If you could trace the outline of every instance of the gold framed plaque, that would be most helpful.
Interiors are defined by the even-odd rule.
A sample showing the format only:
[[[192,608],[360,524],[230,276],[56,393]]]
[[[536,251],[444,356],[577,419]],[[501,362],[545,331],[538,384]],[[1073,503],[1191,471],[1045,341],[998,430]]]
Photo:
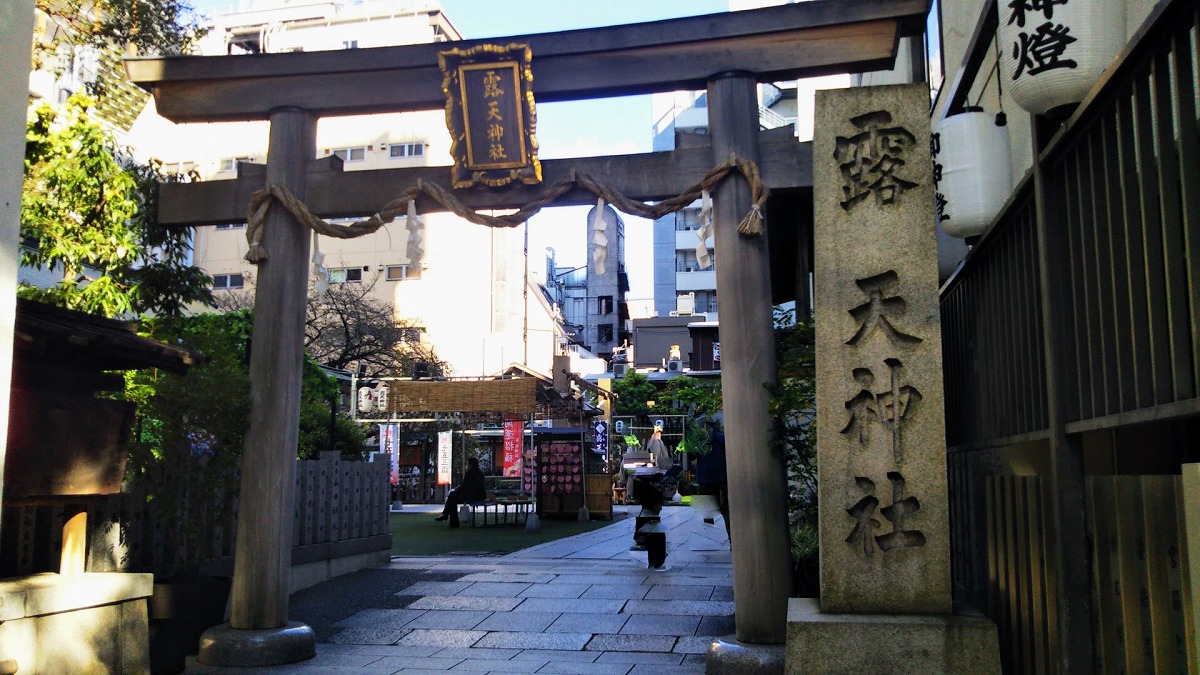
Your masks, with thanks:
[[[452,138],[451,153],[454,159],[453,187],[460,188],[481,184],[495,187],[514,182],[538,184],[542,179],[535,135],[536,111],[532,88],[531,51],[527,44],[492,45],[484,44],[466,50],[453,49],[439,53],[439,66],[443,74],[442,90],[446,97],[446,120]]]

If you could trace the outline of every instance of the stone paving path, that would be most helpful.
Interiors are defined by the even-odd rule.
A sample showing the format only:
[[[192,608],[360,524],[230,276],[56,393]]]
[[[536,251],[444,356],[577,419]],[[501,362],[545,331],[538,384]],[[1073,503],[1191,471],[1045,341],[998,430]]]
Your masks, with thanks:
[[[316,658],[296,665],[250,670],[256,673],[335,673],[388,674],[396,672],[638,674],[704,673],[704,653],[713,638],[733,634],[732,574],[727,537],[719,516],[715,525],[704,524],[698,511],[685,507],[665,507],[662,521],[668,528],[668,568],[664,571],[648,570],[630,557],[634,519],[630,517],[593,531],[499,557],[393,558],[390,569],[437,573],[444,581],[419,581],[396,594],[416,599],[399,609],[366,609],[333,624],[338,630],[318,645]],[[229,672],[225,670],[193,667],[188,672]]]

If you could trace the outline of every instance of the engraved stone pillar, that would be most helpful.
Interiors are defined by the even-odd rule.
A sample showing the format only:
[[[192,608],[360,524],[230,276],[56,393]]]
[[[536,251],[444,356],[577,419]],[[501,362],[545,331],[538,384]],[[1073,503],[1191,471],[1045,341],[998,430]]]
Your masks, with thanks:
[[[833,612],[895,612],[946,613],[951,607],[945,450],[936,241],[932,215],[933,191],[929,150],[928,91],[922,85],[819,92],[814,143],[814,189],[816,273],[816,333],[822,610]]]
[[[239,506],[230,624],[209,629],[202,637],[198,661],[207,666],[261,666],[290,663],[315,655],[315,635],[308,625],[287,621],[298,430],[310,234],[286,211],[277,205],[271,207],[263,229],[263,245],[269,257],[258,265],[252,351],[249,367],[250,387],[249,427],[246,433]],[[291,108],[272,112],[266,178],[267,183],[281,185],[303,200],[307,165],[315,156],[316,118],[302,110]]]
[[[814,144],[815,300],[821,601],[793,600],[789,605],[788,672],[999,672],[995,626],[984,618],[952,616],[942,366],[927,87],[920,84],[817,92]]]

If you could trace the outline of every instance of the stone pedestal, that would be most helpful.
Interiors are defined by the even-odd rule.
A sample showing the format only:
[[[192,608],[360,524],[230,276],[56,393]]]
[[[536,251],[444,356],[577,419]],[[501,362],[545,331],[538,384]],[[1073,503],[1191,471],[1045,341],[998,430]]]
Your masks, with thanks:
[[[315,634],[312,628],[300,622],[288,622],[285,626],[273,629],[249,630],[231,628],[229,624],[215,626],[205,631],[201,638],[197,662],[202,665],[224,667],[258,667],[288,664],[312,658],[315,654]]]
[[[28,673],[149,673],[148,624],[147,599],[153,591],[152,574],[87,573],[76,575],[40,574],[0,581],[0,662],[9,661],[9,672]]]
[[[995,624],[982,615],[840,614],[821,612],[815,599],[796,598],[789,600],[787,636],[787,674],[827,673],[872,675],[883,672],[895,674],[923,674],[930,673],[976,675],[1001,672],[997,632]]]

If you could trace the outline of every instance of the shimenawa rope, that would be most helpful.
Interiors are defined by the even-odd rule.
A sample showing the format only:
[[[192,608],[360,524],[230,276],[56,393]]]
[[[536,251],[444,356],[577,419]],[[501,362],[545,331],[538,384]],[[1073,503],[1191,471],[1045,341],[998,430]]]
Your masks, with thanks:
[[[250,201],[247,222],[247,235],[249,246],[245,259],[254,264],[268,258],[262,243],[262,230],[267,212],[273,202],[278,202],[304,225],[321,235],[344,239],[354,238],[373,233],[407,210],[408,204],[422,194],[429,196],[451,212],[471,222],[491,227],[516,227],[572,189],[576,185],[592,193],[626,214],[653,219],[681,210],[699,198],[704,191],[711,191],[734,170],[742,175],[751,191],[752,207],[738,225],[738,233],[755,236],[762,233],[763,210],[769,191],[762,182],[758,167],[755,163],[732,154],[728,160],[708,171],[699,181],[679,195],[650,205],[631,199],[611,189],[589,174],[572,171],[569,176],[547,187],[539,197],[513,213],[497,216],[478,213],[437,184],[419,180],[367,219],[347,224],[331,224],[311,213],[305,204],[283,186],[273,185],[254,193]]]

